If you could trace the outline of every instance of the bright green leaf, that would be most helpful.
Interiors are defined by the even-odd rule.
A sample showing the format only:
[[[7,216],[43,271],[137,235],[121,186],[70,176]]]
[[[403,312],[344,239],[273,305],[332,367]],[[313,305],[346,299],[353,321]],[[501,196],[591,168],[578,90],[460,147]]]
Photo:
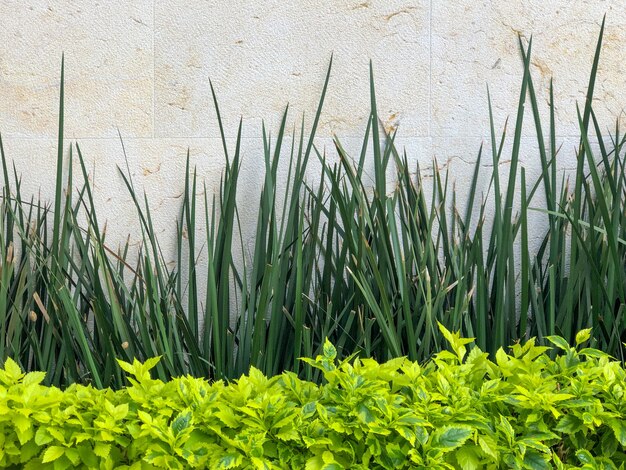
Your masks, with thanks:
[[[436,447],[448,449],[454,449],[464,444],[467,439],[471,436],[472,428],[464,425],[458,425],[454,426],[448,426],[441,428],[434,433],[433,438],[433,445]]]
[[[47,463],[52,462],[64,455],[65,451],[65,448],[60,446],[49,446],[45,451],[42,458],[42,463]]]

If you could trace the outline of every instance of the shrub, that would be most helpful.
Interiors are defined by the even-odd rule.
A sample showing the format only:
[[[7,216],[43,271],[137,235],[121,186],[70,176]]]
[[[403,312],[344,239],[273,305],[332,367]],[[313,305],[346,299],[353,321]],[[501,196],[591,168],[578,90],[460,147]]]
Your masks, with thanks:
[[[552,359],[548,347],[538,346],[533,340],[496,353],[494,362],[479,347],[465,348],[471,341],[440,327],[451,346],[423,366],[402,357],[380,364],[370,358],[337,361],[335,347],[327,341],[320,357],[303,360],[324,374],[322,386],[302,380],[290,371],[269,379],[256,369],[232,383],[206,381],[188,376],[165,382],[151,378],[150,370],[160,359],[119,364],[128,374],[129,387],[116,391],[75,384],[65,390],[41,385],[43,372],[25,373],[9,358],[0,372],[0,466],[32,468],[211,468],[304,469],[505,468],[616,468],[626,462],[626,374],[623,366],[601,351],[582,347],[591,331],[581,331],[576,337],[576,347],[570,347],[561,336],[548,338],[561,351]]]

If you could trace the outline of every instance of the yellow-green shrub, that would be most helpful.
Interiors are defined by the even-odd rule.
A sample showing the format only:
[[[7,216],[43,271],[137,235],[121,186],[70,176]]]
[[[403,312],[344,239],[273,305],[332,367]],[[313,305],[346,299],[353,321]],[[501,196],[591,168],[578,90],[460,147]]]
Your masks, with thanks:
[[[589,338],[589,330],[579,333],[574,349],[558,337],[547,338],[561,351],[554,359],[533,341],[512,346],[510,353],[499,350],[493,363],[479,348],[465,349],[470,341],[441,328],[452,349],[440,352],[425,366],[399,358],[380,364],[371,359],[355,359],[337,364],[335,348],[327,342],[322,356],[304,361],[323,371],[324,385],[307,382],[288,372],[269,379],[254,369],[233,384],[183,376],[166,383],[151,378],[150,371],[159,359],[120,365],[129,375],[130,386],[118,391],[74,384],[65,390],[42,386],[43,372],[25,373],[10,359],[0,371],[0,467],[29,468],[156,468],[349,469],[460,468],[615,468],[624,467],[626,439],[626,374],[621,364],[600,351],[579,346]]]

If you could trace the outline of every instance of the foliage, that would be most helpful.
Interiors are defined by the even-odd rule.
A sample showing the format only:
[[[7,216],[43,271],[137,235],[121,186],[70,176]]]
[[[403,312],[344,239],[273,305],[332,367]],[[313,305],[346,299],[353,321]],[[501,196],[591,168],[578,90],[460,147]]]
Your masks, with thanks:
[[[326,337],[333,341],[341,358],[357,351],[381,361],[405,355],[411,360],[424,361],[445,345],[436,322],[475,338],[479,347],[493,355],[501,346],[535,335],[543,346],[553,334],[572,342],[578,330],[592,327],[597,347],[624,360],[626,285],[626,180],[623,150],[624,137],[617,126],[614,134],[604,135],[591,107],[602,41],[603,25],[592,67],[586,101],[579,112],[580,138],[573,183],[556,174],[563,155],[558,146],[551,85],[547,133],[541,117],[530,66],[531,44],[519,46],[524,67],[515,124],[498,135],[489,102],[491,142],[479,151],[468,193],[455,189],[448,174],[436,165],[431,179],[408,163],[408,157],[379,126],[373,72],[371,76],[371,110],[359,155],[353,159],[336,138],[335,151],[326,154],[314,144],[330,74],[330,66],[317,111],[309,128],[303,123],[287,146],[287,110],[274,137],[263,128],[264,183],[249,257],[237,265],[234,254],[244,246],[239,225],[239,171],[243,164],[240,125],[234,147],[227,144],[215,92],[213,96],[227,163],[218,194],[212,199],[187,158],[181,213],[175,229],[177,264],[168,266],[153,225],[150,204],[125,170],[120,172],[135,203],[143,241],[137,257],[127,245],[114,251],[106,240],[105,222],[98,218],[84,157],[78,144],[67,146],[63,137],[63,74],[62,70],[56,193],[51,206],[24,194],[16,167],[11,170],[0,140],[3,168],[3,197],[0,203],[0,359],[11,357],[25,370],[46,370],[45,383],[65,386],[76,382],[118,388],[125,383],[117,361],[163,357],[154,370],[160,380],[187,374],[201,377],[235,378],[255,367],[270,377],[288,369],[307,379],[320,379],[320,371],[296,358],[320,354]],[[525,109],[531,111],[542,174],[529,185],[520,158]],[[312,161],[322,164],[322,178],[314,186],[307,177]],[[529,211],[541,210],[547,222],[529,227]],[[287,189],[279,188],[279,167],[288,162]],[[375,169],[371,185],[365,170],[371,162]],[[395,186],[388,186],[386,175],[395,172]],[[78,161],[81,175],[72,174],[72,161]],[[488,181],[488,191],[482,195],[479,181]],[[506,183],[500,168],[509,170]],[[543,191],[545,203],[536,202]],[[531,243],[539,238],[538,250]]]
[[[577,334],[577,347],[569,347],[561,336],[548,338],[561,351],[551,360],[546,347],[537,346],[534,340],[512,346],[510,354],[499,348],[493,362],[477,347],[465,348],[471,341],[440,327],[452,349],[440,352],[424,366],[400,357],[381,364],[369,358],[337,361],[335,347],[327,341],[320,356],[305,361],[323,373],[323,385],[300,380],[292,371],[268,379],[257,369],[229,384],[186,376],[164,383],[149,374],[160,358],[119,364],[129,375],[130,387],[115,391],[74,384],[64,391],[41,385],[44,372],[25,373],[9,358],[0,372],[0,467],[19,465],[25,468],[105,468],[320,469],[497,468],[623,468],[626,460],[626,411],[624,404],[626,373],[621,364],[599,350],[583,347],[591,332],[587,329]]]

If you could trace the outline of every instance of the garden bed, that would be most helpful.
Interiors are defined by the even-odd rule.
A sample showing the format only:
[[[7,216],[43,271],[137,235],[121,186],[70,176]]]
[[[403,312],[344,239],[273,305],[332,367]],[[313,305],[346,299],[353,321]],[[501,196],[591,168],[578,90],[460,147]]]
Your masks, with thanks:
[[[250,374],[230,383],[183,376],[165,383],[150,376],[150,369],[156,365],[158,357],[145,362],[121,363],[131,385],[118,391],[75,384],[64,390],[40,385],[45,373],[33,372],[26,374],[9,358],[0,374],[0,467],[49,468],[121,468],[304,469],[507,468],[618,468],[626,459],[626,426],[623,395],[626,388],[626,374],[621,364],[599,350],[581,347],[589,338],[589,329],[577,334],[577,347],[570,348],[561,337],[549,337],[556,349],[536,345],[534,340],[512,346],[509,354],[499,349],[493,362],[478,347],[466,348],[469,341],[440,327],[452,350],[441,352],[423,366],[401,357],[381,364],[372,359],[337,360],[335,347],[327,341],[323,355],[305,361],[324,374],[323,385],[303,381],[290,371],[269,379],[253,367]]]

